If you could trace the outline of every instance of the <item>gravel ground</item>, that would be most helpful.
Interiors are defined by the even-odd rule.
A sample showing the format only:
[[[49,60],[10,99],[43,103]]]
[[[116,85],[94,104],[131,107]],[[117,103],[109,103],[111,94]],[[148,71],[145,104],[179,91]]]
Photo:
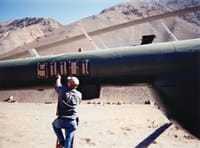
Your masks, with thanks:
[[[76,135],[76,148],[83,148],[130,148],[135,146],[151,133],[168,121],[164,115],[157,109],[151,105],[124,104],[120,105],[104,104],[86,104],[89,102],[83,102],[80,107],[80,116],[81,120],[79,128]],[[34,148],[38,147],[43,148],[55,148],[56,138],[51,127],[51,123],[55,117],[56,104],[32,103],[15,103],[11,104],[7,103],[0,103],[0,148]],[[200,141],[193,137],[176,125],[173,125],[165,131],[154,143],[149,146],[152,148],[196,148],[200,147]]]

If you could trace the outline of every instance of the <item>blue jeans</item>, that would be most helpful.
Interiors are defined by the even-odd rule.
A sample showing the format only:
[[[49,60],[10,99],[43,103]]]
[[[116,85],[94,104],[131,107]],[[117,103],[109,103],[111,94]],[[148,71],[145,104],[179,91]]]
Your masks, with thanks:
[[[53,123],[52,123],[55,134],[56,134],[60,144],[64,146],[64,148],[73,148],[73,142],[75,131],[77,127],[77,123],[76,120],[64,118],[58,118],[54,120]],[[62,130],[63,128],[65,131],[65,139],[62,131]]]

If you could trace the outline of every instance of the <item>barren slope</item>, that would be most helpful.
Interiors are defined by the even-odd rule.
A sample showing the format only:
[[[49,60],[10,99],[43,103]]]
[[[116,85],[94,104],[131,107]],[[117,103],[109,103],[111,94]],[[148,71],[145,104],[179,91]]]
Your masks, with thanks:
[[[52,19],[38,18],[34,18],[26,17],[28,18],[17,19],[15,20],[2,23],[0,23],[0,52],[3,53],[7,51],[13,50],[18,47],[21,46],[23,46],[34,41],[46,36],[51,32],[58,28],[62,27],[62,25]]]

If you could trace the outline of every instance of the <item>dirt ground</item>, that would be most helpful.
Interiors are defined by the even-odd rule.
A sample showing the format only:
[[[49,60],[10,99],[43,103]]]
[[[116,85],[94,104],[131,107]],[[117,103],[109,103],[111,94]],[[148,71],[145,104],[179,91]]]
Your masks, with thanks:
[[[87,102],[83,102],[80,107],[80,116],[81,120],[79,128],[76,135],[76,148],[129,148],[134,147],[163,124],[169,122],[162,113],[152,105],[130,104],[115,105],[107,104],[88,104]],[[2,102],[0,105],[0,148],[55,148],[56,138],[51,128],[51,124],[55,117],[56,104],[32,103],[15,103],[11,104]],[[190,135],[179,127],[173,125],[165,131],[154,143],[149,146],[152,148],[196,148],[200,147],[200,141]]]

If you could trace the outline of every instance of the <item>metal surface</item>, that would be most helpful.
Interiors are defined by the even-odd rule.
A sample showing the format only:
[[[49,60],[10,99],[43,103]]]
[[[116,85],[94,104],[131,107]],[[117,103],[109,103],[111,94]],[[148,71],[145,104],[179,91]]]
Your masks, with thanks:
[[[161,43],[131,47],[125,47],[103,50],[99,50],[77,53],[73,53],[65,55],[40,57],[15,60],[9,60],[0,62],[0,89],[9,89],[37,87],[38,88],[54,86],[55,78],[58,73],[66,78],[66,76],[73,75],[79,77],[81,84],[80,89],[85,97],[86,98],[90,98],[99,97],[100,91],[100,86],[105,85],[128,85],[136,83],[146,83],[152,86],[159,99],[158,100],[163,106],[168,117],[177,121],[186,129],[196,136],[200,138],[200,88],[200,39],[194,39],[192,40],[178,41],[166,43]],[[91,92],[95,92],[92,95]]]

